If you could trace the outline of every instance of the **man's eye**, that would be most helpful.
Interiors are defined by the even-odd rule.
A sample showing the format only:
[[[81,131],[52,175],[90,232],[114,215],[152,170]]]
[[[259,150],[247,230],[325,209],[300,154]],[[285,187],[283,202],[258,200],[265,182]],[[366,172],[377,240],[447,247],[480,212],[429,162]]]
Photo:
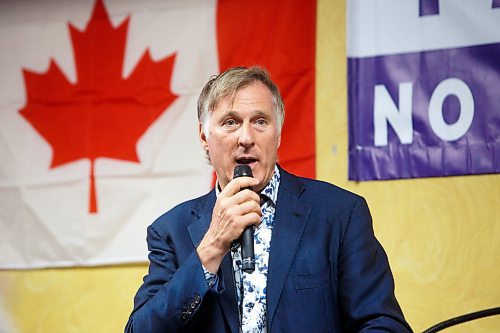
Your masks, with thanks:
[[[265,119],[261,118],[262,119],[258,119],[256,122],[257,124],[261,126],[265,126],[267,123],[267,121]]]
[[[223,124],[225,126],[232,126],[236,125],[236,121],[233,119],[228,119],[224,121]]]

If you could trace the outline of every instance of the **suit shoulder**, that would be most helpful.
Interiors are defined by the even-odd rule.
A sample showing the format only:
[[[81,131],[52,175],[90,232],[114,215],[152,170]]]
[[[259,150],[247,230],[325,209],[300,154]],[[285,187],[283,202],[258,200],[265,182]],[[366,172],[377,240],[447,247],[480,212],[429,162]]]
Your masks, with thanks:
[[[325,214],[330,217],[334,216],[338,218],[348,220],[350,215],[357,211],[369,212],[368,205],[364,197],[335,185],[324,181],[305,178],[300,178],[299,182],[303,184],[303,189],[300,198],[309,203],[314,210],[320,214]]]
[[[360,200],[365,200],[361,196],[338,186],[325,181],[319,180],[298,176],[288,172],[280,167],[281,176],[285,190],[289,190],[292,193],[300,193],[299,195],[308,200],[318,202],[329,201],[334,198],[337,201],[352,202],[356,202]]]

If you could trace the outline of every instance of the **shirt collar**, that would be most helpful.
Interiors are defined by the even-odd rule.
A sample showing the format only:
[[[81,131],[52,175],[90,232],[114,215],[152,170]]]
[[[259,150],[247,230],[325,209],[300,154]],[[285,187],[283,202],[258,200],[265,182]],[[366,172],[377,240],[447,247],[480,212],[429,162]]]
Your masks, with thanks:
[[[279,169],[276,164],[275,164],[273,176],[272,175],[271,179],[265,188],[261,191],[260,195],[264,196],[272,201],[273,205],[276,205],[278,193],[278,190],[280,182],[280,174]],[[219,195],[221,191],[220,186],[218,180],[217,180],[215,188],[217,197]]]
[[[280,182],[280,173],[278,168],[275,164],[273,176],[272,175],[271,179],[265,188],[261,191],[260,195],[262,196],[262,195],[266,197],[271,200],[274,206],[276,206],[277,199],[278,195],[278,190]]]

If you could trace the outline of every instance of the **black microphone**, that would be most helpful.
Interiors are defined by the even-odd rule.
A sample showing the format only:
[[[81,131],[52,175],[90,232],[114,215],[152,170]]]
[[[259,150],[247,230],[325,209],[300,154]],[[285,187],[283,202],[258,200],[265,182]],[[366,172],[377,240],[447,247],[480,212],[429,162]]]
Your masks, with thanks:
[[[243,232],[240,238],[242,258],[242,268],[244,272],[248,273],[252,273],[255,269],[254,243],[254,231],[253,226],[248,226]],[[253,177],[252,171],[249,165],[242,164],[235,167],[234,172],[233,179],[236,178],[245,176],[248,177]],[[251,186],[246,188],[242,188],[241,190],[248,189],[252,190]]]

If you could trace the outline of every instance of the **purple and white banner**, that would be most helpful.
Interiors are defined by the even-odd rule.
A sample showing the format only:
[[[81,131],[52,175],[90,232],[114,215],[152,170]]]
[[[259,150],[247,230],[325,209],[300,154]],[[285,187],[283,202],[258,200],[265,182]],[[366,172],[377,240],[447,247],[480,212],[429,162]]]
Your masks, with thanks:
[[[348,5],[348,88],[349,116],[349,179],[359,181],[493,173],[500,173],[500,0],[457,1],[449,0],[379,0],[375,1],[349,0]]]

